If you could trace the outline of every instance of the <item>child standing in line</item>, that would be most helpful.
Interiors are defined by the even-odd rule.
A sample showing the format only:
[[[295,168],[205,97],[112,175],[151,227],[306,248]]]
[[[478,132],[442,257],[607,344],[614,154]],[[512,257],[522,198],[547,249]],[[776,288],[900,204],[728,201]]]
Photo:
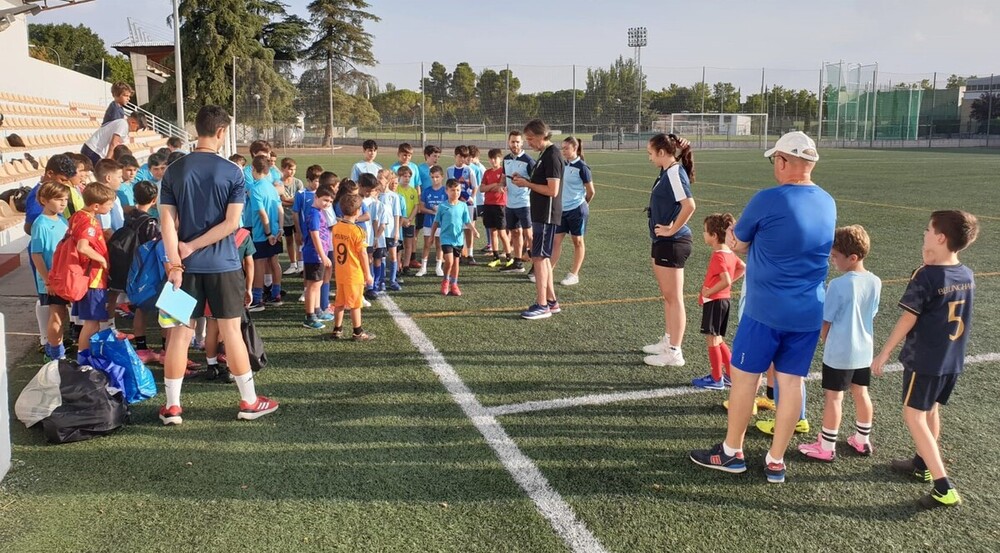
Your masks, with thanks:
[[[383,213],[382,205],[377,199],[378,180],[376,176],[368,173],[363,173],[358,184],[358,194],[362,200],[363,211],[367,211],[369,218],[366,222],[359,219],[358,223],[366,232],[366,241],[369,245],[368,250],[369,258],[372,265],[373,284],[365,289],[364,299],[374,302],[377,298],[377,286],[384,279],[384,267],[383,263],[385,256]]]
[[[155,206],[158,196],[157,187],[148,181],[140,181],[134,185],[134,209],[126,215],[126,225],[135,228],[139,245],[160,237],[160,229],[158,221],[149,215],[149,211]],[[160,357],[156,352],[149,348],[146,335],[147,321],[156,317],[157,312],[145,310],[136,306],[133,322],[133,330],[136,352],[144,363],[157,363],[161,361]]]
[[[924,233],[922,251],[923,265],[914,272],[899,303],[903,312],[871,367],[874,375],[881,376],[889,356],[896,346],[905,339],[899,358],[904,368],[903,381],[904,421],[914,441],[917,454],[911,459],[892,460],[891,467],[922,482],[933,482],[933,491],[919,500],[921,507],[958,506],[961,500],[946,472],[938,444],[941,430],[940,405],[946,405],[963,367],[971,325],[975,284],[972,270],[960,262],[958,254],[974,242],[978,235],[978,221],[974,215],[962,211],[934,211]]]
[[[711,374],[692,380],[692,386],[713,390],[723,390],[728,379],[731,363],[731,353],[724,339],[727,331],[730,309],[731,287],[733,283],[741,278],[745,271],[745,264],[726,244],[726,230],[735,223],[735,219],[730,213],[714,213],[704,219],[703,238],[705,242],[713,251],[699,298],[699,304],[703,306],[701,333],[705,335],[711,369]]]
[[[343,339],[343,325],[344,311],[349,310],[353,328],[352,340],[357,341],[370,341],[376,336],[363,330],[361,312],[364,287],[373,283],[368,260],[364,231],[355,223],[360,210],[361,199],[358,195],[346,194],[340,200],[341,219],[333,228],[333,244],[335,259],[336,298],[334,302],[335,320],[331,339]]]
[[[269,269],[272,276],[272,293],[268,304],[276,307],[282,305],[281,294],[281,272],[277,257],[282,251],[281,235],[283,213],[281,207],[281,202],[271,176],[268,156],[259,154],[252,161],[254,181],[250,192],[249,217],[255,249],[255,276],[253,285],[251,311],[263,307],[265,272]]]
[[[443,185],[444,172],[440,166],[435,165],[430,170],[431,186],[425,187],[421,193],[421,202],[417,212],[424,214],[422,232],[424,239],[421,266],[415,276],[421,277],[426,274],[429,254],[433,245],[436,258],[436,275],[442,278],[445,274],[442,266],[443,260],[440,244],[440,233],[439,229],[432,233],[431,229],[438,206],[447,201],[447,193]]]
[[[65,347],[63,343],[63,325],[68,316],[67,309],[68,302],[55,295],[50,295],[47,290],[48,276],[56,248],[68,230],[67,222],[60,216],[66,208],[69,198],[69,189],[64,185],[50,181],[40,185],[36,198],[43,208],[43,212],[32,224],[31,231],[30,252],[39,304],[47,310],[48,319],[43,336],[46,340],[44,347],[45,354],[49,360],[61,359],[65,357]]]
[[[376,141],[369,139],[364,141],[362,145],[363,149],[363,160],[357,163],[352,167],[351,180],[360,183],[361,175],[368,174],[375,176],[382,167],[374,161],[377,155],[378,147]]]
[[[491,168],[485,171],[480,189],[484,196],[482,211],[482,219],[487,232],[487,241],[495,258],[487,264],[490,268],[505,267],[513,264],[512,253],[508,235],[505,231],[505,210],[507,195],[506,181],[503,164],[503,151],[495,147],[488,152]]]
[[[440,231],[441,248],[445,264],[445,278],[442,282],[441,289],[442,295],[462,296],[458,285],[459,262],[457,258],[464,245],[464,233],[470,233],[478,236],[478,231],[473,224],[466,202],[460,203],[460,185],[455,179],[449,179],[445,187],[447,192],[448,200],[438,206],[431,229],[432,234]]]
[[[481,190],[484,174],[487,168],[480,162],[480,151],[478,147],[474,145],[468,145],[469,151],[469,157],[468,164],[470,168],[475,175],[476,181],[479,185],[474,201],[475,210],[474,211],[474,219],[481,219],[485,199],[484,192]],[[486,233],[487,243],[483,249],[483,253],[492,253],[492,244],[489,240],[489,233]],[[476,252],[470,251],[470,256]]]
[[[411,184],[413,173],[409,167],[402,166],[397,169],[398,185],[397,192],[401,197],[403,214],[400,220],[403,245],[403,254],[400,266],[404,275],[408,274],[411,259],[415,252],[415,225],[420,216],[417,211],[420,201],[420,190]]]
[[[125,155],[118,160],[122,167],[122,182],[117,192],[118,199],[123,209],[126,214],[133,209],[135,204],[134,193],[134,185],[138,182],[135,177],[140,167],[135,157],[131,155]]]
[[[401,287],[398,281],[398,263],[401,228],[401,220],[404,214],[403,199],[396,191],[397,187],[396,174],[389,170],[384,169],[379,172],[380,188],[381,192],[379,198],[382,204],[385,244],[388,260],[386,268],[386,277],[379,290],[400,291]]]
[[[285,246],[287,250],[290,262],[289,268],[284,271],[285,275],[297,274],[303,271],[302,264],[299,260],[299,250],[303,245],[302,234],[295,232],[295,217],[292,210],[295,198],[304,188],[303,182],[295,177],[297,165],[293,158],[287,157],[282,159],[280,163],[282,179],[282,185],[279,193],[284,213],[283,213]]]
[[[324,328],[319,298],[326,269],[332,265],[327,253],[331,248],[330,232],[323,211],[331,205],[334,193],[332,188],[324,186],[317,189],[313,195],[312,204],[302,211],[300,225],[306,237],[302,253],[304,264],[305,300],[305,317],[303,324],[306,328],[317,329]]]
[[[595,190],[591,171],[584,159],[582,141],[571,135],[562,141],[561,151],[566,162],[564,177],[562,200],[563,206],[562,218],[557,228],[551,262],[554,269],[560,257],[563,239],[567,233],[571,236],[574,252],[572,264],[566,276],[559,284],[566,286],[572,286],[579,283],[579,275],[585,256],[586,249],[584,238],[589,218],[589,206],[595,195]]]
[[[437,166],[442,151],[440,147],[435,145],[426,145],[423,150],[424,162],[418,165],[417,171],[413,177],[413,183],[420,182],[417,188],[421,198],[424,191],[432,186],[432,179],[430,171],[432,167]],[[423,212],[415,212],[414,230],[417,237],[423,235],[424,221],[425,217],[421,216]],[[416,252],[414,249],[414,258],[409,267],[415,269],[420,269],[420,261],[416,256]],[[422,257],[425,259],[429,256],[425,251]],[[444,180],[442,180],[442,189]]]
[[[69,223],[69,233],[81,256],[88,258],[93,262],[89,271],[89,289],[81,301],[73,303],[73,311],[82,322],[82,327],[78,343],[79,347],[78,357],[82,359],[87,358],[90,352],[90,339],[99,329],[101,324],[109,319],[107,308],[107,288],[108,250],[103,230],[98,216],[108,214],[111,210],[116,196],[115,192],[103,184],[91,183],[84,188],[83,197],[85,204],[84,208],[74,214]],[[60,270],[57,266],[52,270]]]
[[[844,391],[850,389],[854,400],[856,413],[856,433],[848,439],[848,444],[860,455],[869,456],[872,452],[870,441],[873,419],[873,407],[868,392],[873,354],[873,321],[879,306],[881,286],[880,279],[865,269],[863,261],[870,249],[870,238],[860,224],[836,229],[830,257],[835,267],[844,274],[829,283],[824,303],[824,320],[820,337],[825,344],[822,373],[825,396],[822,431],[815,443],[799,445],[799,451],[810,458],[832,462],[836,456],[836,444],[841,418]]]
[[[475,221],[476,217],[475,199],[480,185],[475,173],[468,164],[470,157],[470,150],[468,146],[460,145],[454,149],[455,164],[447,169],[444,179],[457,181],[460,186],[460,200],[466,204],[471,220]],[[477,265],[474,256],[472,235],[471,231],[465,231],[465,245],[460,254],[464,261],[470,265]]]
[[[398,174],[398,170],[402,167],[407,167],[411,172],[411,185],[418,189],[423,185],[421,180],[418,166],[412,162],[413,148],[409,143],[402,143],[398,146],[397,153],[398,161],[389,168],[393,173]]]

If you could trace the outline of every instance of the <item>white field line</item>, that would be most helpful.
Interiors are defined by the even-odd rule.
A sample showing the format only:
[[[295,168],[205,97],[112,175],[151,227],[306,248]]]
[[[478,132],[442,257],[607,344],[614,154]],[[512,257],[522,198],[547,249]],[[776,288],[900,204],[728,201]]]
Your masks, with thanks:
[[[625,402],[686,395],[712,391],[691,386],[674,387],[626,392],[590,395],[568,398],[503,405],[487,408],[486,412],[492,417],[540,411]],[[965,357],[965,364],[1000,362],[1000,354],[996,352],[969,356]],[[886,365],[885,372],[899,372],[903,369],[901,363],[891,363]],[[813,372],[805,379],[810,380],[821,380],[821,372]]]
[[[497,420],[478,400],[411,317],[404,313],[390,297],[384,296],[379,300],[397,325],[423,356],[433,371],[465,414],[479,431],[505,468],[535,504],[536,508],[549,522],[557,534],[573,552],[605,552],[604,548],[558,492],[554,490],[536,464],[520,450]]]

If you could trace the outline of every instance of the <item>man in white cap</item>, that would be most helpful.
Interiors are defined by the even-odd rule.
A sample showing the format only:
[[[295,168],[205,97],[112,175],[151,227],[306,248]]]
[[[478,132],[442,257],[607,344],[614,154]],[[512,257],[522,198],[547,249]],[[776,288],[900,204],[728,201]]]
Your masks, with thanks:
[[[747,254],[747,303],[732,346],[732,386],[729,397],[728,426],[725,440],[708,450],[693,450],[689,458],[700,466],[733,473],[745,472],[746,466],[742,450],[745,433],[750,419],[760,375],[773,363],[783,400],[778,403],[773,440],[765,459],[765,474],[769,482],[783,483],[785,476],[784,456],[800,414],[803,377],[808,374],[821,330],[826,277],[836,224],[836,204],[828,193],[812,182],[811,172],[819,157],[814,141],[802,132],[789,132],[763,155],[771,161],[778,186],[760,191],[752,197],[735,225],[727,232],[727,242],[734,251]]]

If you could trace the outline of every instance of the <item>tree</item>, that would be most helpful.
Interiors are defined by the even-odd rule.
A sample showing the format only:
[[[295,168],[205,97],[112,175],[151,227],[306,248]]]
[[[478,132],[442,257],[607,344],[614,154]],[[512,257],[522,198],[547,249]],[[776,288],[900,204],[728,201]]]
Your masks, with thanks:
[[[436,61],[432,64],[427,78],[423,78],[423,85],[425,94],[430,98],[429,103],[432,99],[435,102],[447,99],[451,81],[451,74],[447,70],[444,65]]]
[[[318,62],[302,73],[298,83],[298,96],[295,106],[298,111],[303,114],[307,129],[324,129],[323,145],[329,145],[332,138],[333,125],[348,127],[379,124],[380,117],[366,98],[349,94],[335,85],[332,89],[328,86],[328,74],[326,63]],[[329,98],[332,91],[333,97],[333,120],[330,121]]]
[[[102,62],[108,54],[103,40],[88,28],[82,25],[73,26],[68,24],[29,24],[29,42],[37,47],[31,49],[31,55],[36,58],[55,63],[61,62],[62,66],[96,78],[101,78]],[[56,51],[57,56],[51,54]]]
[[[507,68],[497,72],[491,69],[484,69],[478,78],[476,85],[476,94],[484,121],[488,124],[494,124],[502,120],[502,107],[508,102],[508,98],[512,98],[517,95],[520,87],[520,82]],[[508,85],[510,89],[508,96]]]
[[[474,105],[476,85],[476,74],[467,62],[460,62],[456,67],[452,75],[449,89],[451,100],[455,107],[464,113],[467,114],[477,111]]]
[[[105,77],[108,82],[124,82],[134,86],[134,76],[132,66],[130,60],[124,56],[112,55],[105,55]]]
[[[951,74],[947,79],[946,85],[946,89],[957,89],[963,86],[966,86],[968,79],[975,79],[978,77],[975,75],[971,75],[967,77],[959,76],[955,74]]]
[[[707,111],[717,111],[721,113],[734,113],[740,110],[740,94],[732,83],[716,82],[712,87],[712,93],[711,98],[706,107]]]
[[[1000,93],[985,92],[977,99],[972,102],[970,114],[971,118],[979,122],[980,132],[985,132],[988,122],[1000,118]]]
[[[626,60],[621,56],[607,69],[588,70],[585,99],[587,106],[593,113],[597,124],[607,124],[613,122],[622,124],[626,121],[634,121],[638,105],[639,88],[646,89],[646,77],[642,74],[641,83],[638,69],[632,59]]]
[[[421,97],[419,92],[405,89],[393,89],[374,96],[371,100],[371,104],[383,123],[400,124],[408,125],[415,124],[420,112]]]

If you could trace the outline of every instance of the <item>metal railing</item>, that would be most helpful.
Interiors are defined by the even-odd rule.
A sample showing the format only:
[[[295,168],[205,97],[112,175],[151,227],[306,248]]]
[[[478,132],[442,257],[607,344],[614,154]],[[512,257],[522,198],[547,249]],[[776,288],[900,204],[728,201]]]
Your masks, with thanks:
[[[123,108],[127,115],[138,113],[142,115],[146,123],[147,128],[167,137],[178,137],[185,141],[186,144],[190,144],[192,140],[188,132],[171,122],[141,108],[133,104],[129,103]]]

